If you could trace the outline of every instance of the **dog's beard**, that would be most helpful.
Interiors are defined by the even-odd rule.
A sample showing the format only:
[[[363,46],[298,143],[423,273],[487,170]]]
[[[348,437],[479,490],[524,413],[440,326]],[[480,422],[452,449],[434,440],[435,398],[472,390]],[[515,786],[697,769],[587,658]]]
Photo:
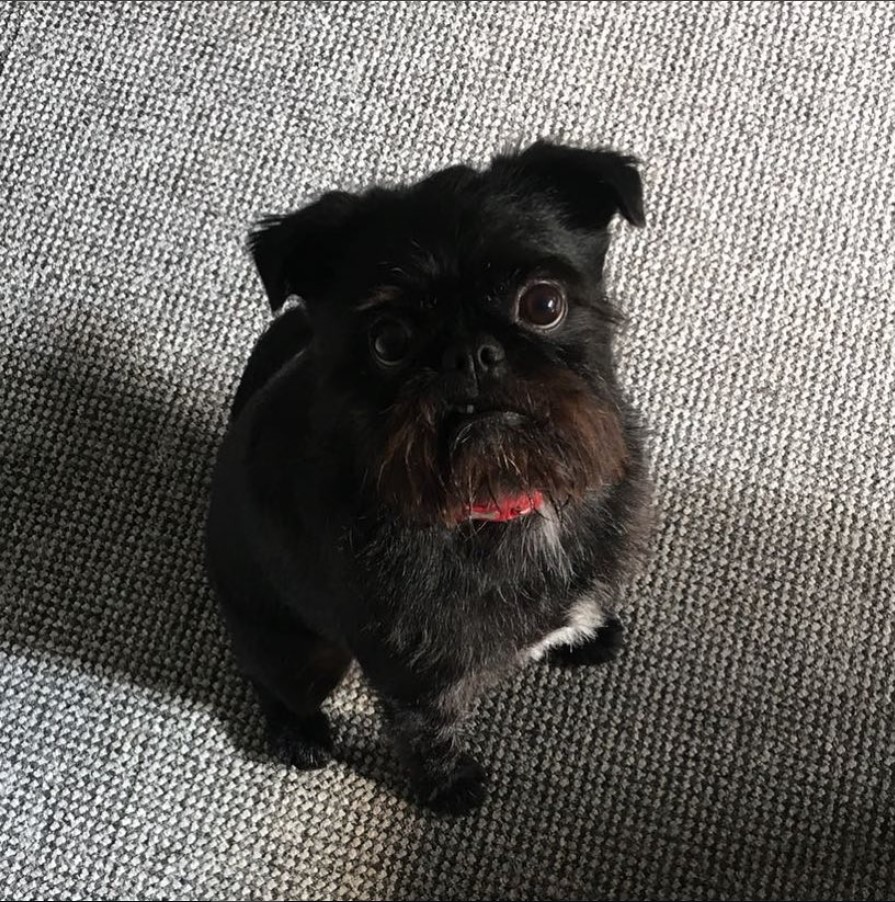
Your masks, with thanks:
[[[556,507],[579,499],[597,487],[617,482],[623,476],[627,452],[618,413],[607,403],[597,398],[580,377],[567,370],[555,370],[533,381],[515,380],[511,394],[483,399],[484,410],[467,415],[446,403],[433,387],[414,385],[391,407],[377,464],[377,486],[381,499],[410,521],[455,526],[464,521],[474,507],[489,503],[499,507],[505,499],[544,498]]]

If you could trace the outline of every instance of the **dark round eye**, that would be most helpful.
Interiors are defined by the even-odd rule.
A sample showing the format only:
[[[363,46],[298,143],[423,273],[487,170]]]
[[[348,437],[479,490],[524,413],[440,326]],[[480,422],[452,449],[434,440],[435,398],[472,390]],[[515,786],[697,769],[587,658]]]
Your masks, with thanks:
[[[396,366],[403,362],[410,352],[412,339],[412,333],[410,327],[402,320],[395,318],[384,318],[375,323],[370,332],[370,343],[372,352],[377,362],[386,367]]]
[[[523,289],[519,296],[518,311],[520,319],[530,325],[543,329],[555,328],[562,320],[566,314],[567,304],[565,295],[561,287],[553,282],[539,281],[530,284]]]

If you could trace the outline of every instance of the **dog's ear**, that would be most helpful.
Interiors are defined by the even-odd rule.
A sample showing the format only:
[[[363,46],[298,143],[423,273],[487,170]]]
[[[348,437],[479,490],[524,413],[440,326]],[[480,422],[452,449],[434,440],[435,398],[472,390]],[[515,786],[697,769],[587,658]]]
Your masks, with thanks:
[[[326,290],[339,265],[339,253],[359,207],[360,197],[344,192],[329,192],[309,206],[292,214],[265,218],[256,225],[249,237],[249,247],[273,311],[279,310],[290,295],[296,295],[306,300],[313,300]]]
[[[579,228],[604,229],[618,212],[634,226],[644,226],[643,189],[636,158],[604,149],[592,150],[570,147],[539,141],[514,157],[499,157],[494,162],[494,169],[508,169],[527,183],[555,198],[561,205],[571,225]]]

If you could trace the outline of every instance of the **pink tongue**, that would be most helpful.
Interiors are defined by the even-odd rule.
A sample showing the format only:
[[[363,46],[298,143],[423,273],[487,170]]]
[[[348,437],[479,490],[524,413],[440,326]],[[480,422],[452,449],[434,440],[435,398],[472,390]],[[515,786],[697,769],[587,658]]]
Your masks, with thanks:
[[[463,513],[464,519],[498,522],[508,521],[533,512],[541,507],[543,503],[543,496],[539,491],[534,493],[511,497],[503,498],[498,501],[492,501],[465,506]]]

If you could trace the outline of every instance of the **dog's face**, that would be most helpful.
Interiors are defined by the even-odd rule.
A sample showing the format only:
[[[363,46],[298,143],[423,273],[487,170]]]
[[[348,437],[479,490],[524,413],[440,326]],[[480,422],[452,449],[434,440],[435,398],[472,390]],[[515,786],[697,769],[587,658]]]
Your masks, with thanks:
[[[453,527],[471,519],[508,520],[548,503],[561,504],[622,477],[626,460],[625,438],[614,403],[615,388],[611,344],[616,318],[600,287],[610,221],[617,212],[635,224],[642,224],[641,182],[632,160],[610,152],[580,150],[539,143],[519,155],[497,158],[484,173],[457,166],[404,189],[374,189],[360,196],[333,192],[299,213],[261,223],[251,247],[274,310],[292,293],[304,298],[314,331],[312,355],[319,373],[320,407],[353,446],[358,469],[381,500],[411,521]]]

